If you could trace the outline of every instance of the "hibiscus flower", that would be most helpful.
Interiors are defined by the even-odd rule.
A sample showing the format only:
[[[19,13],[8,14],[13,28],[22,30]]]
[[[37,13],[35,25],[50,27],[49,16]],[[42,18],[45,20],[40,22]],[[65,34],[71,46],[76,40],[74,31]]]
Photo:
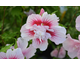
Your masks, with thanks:
[[[23,25],[20,31],[21,32],[21,36],[22,38],[26,38],[27,40],[31,40],[32,38],[32,43],[33,47],[38,48],[40,48],[41,51],[43,51],[47,49],[48,44],[47,39],[49,39],[54,42],[56,43],[54,44],[58,44],[57,45],[65,41],[66,37],[66,29],[65,28],[58,25],[59,23],[58,24],[59,18],[54,14],[51,15],[46,12],[44,12],[42,16],[38,14],[33,14],[29,15],[27,20],[26,24]]]

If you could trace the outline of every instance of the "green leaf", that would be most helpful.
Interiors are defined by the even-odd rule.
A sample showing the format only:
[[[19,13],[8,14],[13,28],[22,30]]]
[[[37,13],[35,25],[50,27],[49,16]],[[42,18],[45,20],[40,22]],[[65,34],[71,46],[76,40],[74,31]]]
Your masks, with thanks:
[[[51,15],[57,12],[58,11],[55,11],[51,13]]]
[[[14,44],[10,44],[10,45],[3,47],[0,51],[1,52],[6,52],[9,48],[10,50],[10,47]]]
[[[17,44],[17,40],[15,38],[15,43],[14,47],[15,49],[18,48]]]
[[[17,44],[17,42],[14,46],[15,49],[18,48]]]
[[[67,27],[62,24],[59,23],[59,27],[60,26],[67,28]]]
[[[76,56],[74,59],[78,59]]]

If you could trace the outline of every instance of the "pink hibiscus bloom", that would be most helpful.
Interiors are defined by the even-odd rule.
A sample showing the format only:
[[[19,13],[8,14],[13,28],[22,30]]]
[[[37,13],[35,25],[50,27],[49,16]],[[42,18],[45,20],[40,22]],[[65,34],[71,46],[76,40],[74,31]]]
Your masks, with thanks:
[[[80,37],[79,35],[79,40],[73,39],[71,37],[69,33],[67,36],[66,42],[65,40],[63,43],[63,45],[64,49],[68,51],[68,55],[72,58],[79,56],[79,53],[77,52],[80,52],[79,49],[80,51]]]
[[[66,29],[64,27],[58,26],[58,24],[59,18],[54,14],[51,15],[46,12],[44,12],[42,16],[38,14],[33,14],[29,16],[28,17],[26,24],[23,25],[20,31],[21,33],[22,38],[25,38],[29,40],[32,39],[33,40],[32,45],[36,48],[40,48],[41,51],[43,51],[47,49],[48,44],[47,39],[49,39],[57,44],[57,45],[65,41],[66,35]]]
[[[79,32],[80,30],[80,14],[76,19],[76,28]]]
[[[66,52],[62,46],[60,49],[61,50],[54,49],[51,53],[50,55],[53,57],[62,58],[64,58],[66,54]]]
[[[18,49],[14,49],[13,51],[10,49],[8,49],[6,53],[2,52],[0,52],[0,59],[24,59],[24,57],[20,48],[16,48]]]
[[[31,44],[27,49],[28,43],[28,41],[20,37],[19,39],[18,37],[17,44],[19,49],[20,47],[25,58],[26,57],[28,59],[35,55],[36,50]]]

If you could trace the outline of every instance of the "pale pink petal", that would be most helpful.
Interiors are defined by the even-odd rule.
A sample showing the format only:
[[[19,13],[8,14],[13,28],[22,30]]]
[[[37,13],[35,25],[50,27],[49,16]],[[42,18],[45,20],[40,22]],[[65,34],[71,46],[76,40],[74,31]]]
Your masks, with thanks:
[[[79,32],[80,30],[80,14],[76,19],[76,28]]]
[[[79,50],[80,44],[80,42],[75,40],[74,41],[72,47],[71,45],[68,51],[68,56],[69,54],[70,58],[74,58],[77,57],[77,54]]]
[[[78,59],[80,59],[80,49],[77,54]]]
[[[66,54],[66,52],[62,46],[61,49],[59,51],[58,58],[64,58]]]
[[[6,54],[7,53],[1,52],[0,53],[0,59],[7,59]]]
[[[29,47],[24,50],[23,51],[23,55],[28,59],[35,55],[36,49],[37,48],[34,48],[31,44]]]
[[[7,50],[7,51],[6,55],[8,59],[24,59],[24,57],[20,48],[16,48],[18,49],[14,49],[13,52],[11,49]]]
[[[17,42],[18,48],[21,48],[21,50],[27,49],[26,48],[28,45],[28,40],[24,39],[20,37],[17,39]]]
[[[68,51],[68,54],[70,58],[74,58],[77,57],[78,50],[75,49],[75,50]]]
[[[54,42],[56,43],[54,44],[58,44],[56,45],[63,43],[66,39],[66,29],[65,28],[60,26],[57,26],[53,28],[54,31],[53,32],[48,30],[46,31],[51,34],[51,36],[50,40]]]
[[[59,18],[54,14],[51,15],[46,12],[44,12],[42,18],[43,27],[44,26],[49,26],[51,29],[51,27],[58,26],[58,24]]]
[[[26,40],[29,40],[34,38],[34,34],[35,34],[33,30],[27,29],[26,28],[26,24],[24,24],[21,29],[20,32],[21,32],[21,36],[22,38],[26,38]]]
[[[48,44],[47,40],[42,40],[41,38],[41,42],[37,37],[35,40],[34,38],[32,44],[34,48],[38,48],[42,51],[45,51],[47,48]]]
[[[77,39],[72,39],[69,33],[67,36],[66,42],[65,40],[63,43],[63,45],[64,49],[68,51],[68,55],[72,58],[76,57],[80,46],[80,41],[76,40]]]
[[[44,9],[42,8],[41,9],[40,14],[42,17],[43,12],[44,14]]]
[[[29,16],[28,17],[26,24],[27,24],[26,28],[28,29],[32,28],[32,27],[34,24],[39,25],[41,25],[42,21],[42,19],[40,15],[38,14],[33,14]]]
[[[80,34],[78,37],[78,38],[80,42]]]
[[[52,57],[57,57],[58,53],[58,51],[56,47],[50,54]]]
[[[73,44],[74,42],[71,37],[70,34],[67,34],[67,39],[63,42],[63,46],[65,50],[69,50],[69,49]]]

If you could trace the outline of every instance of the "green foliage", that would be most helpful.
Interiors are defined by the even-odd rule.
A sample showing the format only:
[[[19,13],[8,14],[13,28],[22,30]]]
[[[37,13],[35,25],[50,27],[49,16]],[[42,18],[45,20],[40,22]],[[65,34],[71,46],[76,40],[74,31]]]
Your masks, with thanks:
[[[15,49],[18,48],[17,43],[17,41],[14,46]]]
[[[6,52],[9,48],[10,50],[10,47],[14,44],[10,44],[10,45],[3,47],[0,51],[1,52]]]
[[[54,14],[56,14],[57,11],[55,11],[51,13],[51,15]]]

